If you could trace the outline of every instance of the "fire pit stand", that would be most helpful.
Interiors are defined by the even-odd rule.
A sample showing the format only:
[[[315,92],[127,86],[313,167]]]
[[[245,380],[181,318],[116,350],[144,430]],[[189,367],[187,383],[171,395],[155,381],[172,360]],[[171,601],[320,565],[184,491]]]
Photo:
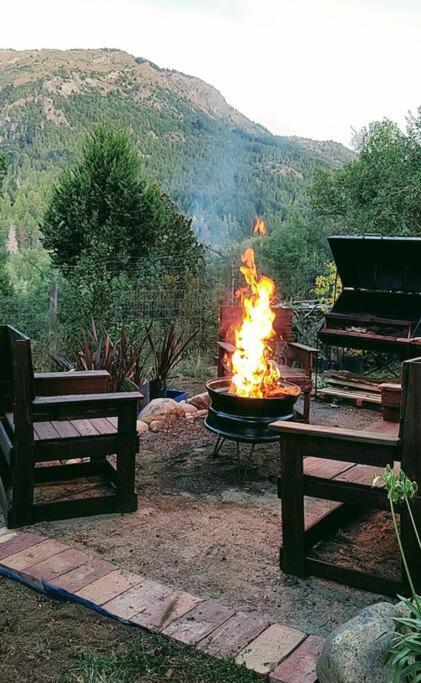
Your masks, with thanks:
[[[253,398],[241,397],[228,393],[231,382],[231,377],[218,377],[207,382],[206,387],[210,397],[210,405],[204,423],[207,429],[217,435],[217,440],[212,456],[217,457],[226,440],[234,441],[236,445],[238,475],[240,484],[245,479],[256,443],[274,443],[279,440],[274,433],[268,430],[268,425],[276,421],[293,420],[295,416],[294,405],[299,395],[287,395],[271,398]],[[247,443],[251,445],[250,451],[246,461],[244,473],[241,478],[240,443]],[[283,383],[288,386],[295,387],[295,385]]]

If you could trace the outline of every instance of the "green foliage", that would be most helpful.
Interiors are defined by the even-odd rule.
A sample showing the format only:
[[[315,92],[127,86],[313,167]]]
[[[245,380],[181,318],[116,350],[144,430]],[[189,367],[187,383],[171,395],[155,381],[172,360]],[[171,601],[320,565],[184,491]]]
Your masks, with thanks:
[[[55,187],[43,221],[44,245],[52,251],[53,260],[64,273],[71,273],[77,268],[81,270],[81,258],[88,255],[91,262],[83,267],[105,263],[108,273],[125,272],[156,247],[170,253],[189,256],[195,261],[200,251],[190,226],[190,221],[178,212],[174,204],[157,186],[149,184],[140,176],[140,160],[136,149],[127,132],[107,125],[98,125],[86,137],[81,159],[72,169],[63,171]]]
[[[373,486],[383,483],[388,495],[394,529],[408,581],[412,594],[410,599],[401,598],[409,613],[408,617],[394,618],[396,628],[389,651],[389,658],[394,668],[393,683],[398,683],[404,680],[410,683],[418,683],[421,679],[421,597],[416,593],[408,566],[396,520],[395,505],[399,501],[405,504],[414,530],[414,536],[421,552],[421,539],[411,509],[410,500],[416,496],[418,488],[417,483],[410,480],[402,470],[394,471],[388,464],[381,475],[373,478]]]
[[[310,192],[313,207],[318,214],[331,220],[337,230],[345,230],[359,234],[377,233],[383,235],[421,235],[421,110],[409,120],[406,135],[396,124],[387,120],[373,123],[359,134],[357,142],[358,156],[342,168],[334,170],[320,170],[316,173]]]

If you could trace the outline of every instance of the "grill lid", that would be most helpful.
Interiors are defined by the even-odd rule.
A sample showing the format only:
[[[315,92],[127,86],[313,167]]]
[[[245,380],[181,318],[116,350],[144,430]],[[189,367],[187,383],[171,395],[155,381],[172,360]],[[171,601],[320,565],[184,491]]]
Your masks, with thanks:
[[[333,236],[328,238],[329,243],[343,286],[347,288],[401,292],[421,293],[421,238],[411,238],[368,236]]]

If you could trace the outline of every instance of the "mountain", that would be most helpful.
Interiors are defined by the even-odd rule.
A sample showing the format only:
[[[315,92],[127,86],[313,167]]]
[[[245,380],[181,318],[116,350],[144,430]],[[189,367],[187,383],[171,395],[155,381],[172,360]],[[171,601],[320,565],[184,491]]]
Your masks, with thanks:
[[[9,248],[36,247],[40,244],[40,221],[51,186],[61,169],[77,158],[84,133],[98,121],[109,120],[131,129],[142,159],[145,174],[152,179],[158,180],[184,210],[192,216],[198,233],[206,241],[220,245],[248,234],[254,215],[263,213],[273,229],[280,228],[294,206],[306,208],[305,187],[316,167],[341,165],[352,157],[352,152],[339,143],[276,136],[231,107],[216,89],[199,79],[176,71],[161,68],[142,58],[136,58],[120,50],[100,49],[96,50],[30,50],[24,51],[0,50],[0,149],[5,153],[9,170],[0,207],[0,231],[8,234]]]

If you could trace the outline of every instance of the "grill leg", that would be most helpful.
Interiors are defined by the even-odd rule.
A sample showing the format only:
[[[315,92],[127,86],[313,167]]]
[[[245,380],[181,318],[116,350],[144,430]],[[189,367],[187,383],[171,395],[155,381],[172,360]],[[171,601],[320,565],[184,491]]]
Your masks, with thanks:
[[[221,448],[225,441],[225,440],[226,439],[219,435],[216,442],[215,447],[214,449],[211,457],[215,458],[219,455]]]
[[[236,451],[237,465],[237,469],[238,483],[241,484],[241,471],[240,452],[240,444],[237,440],[236,445]]]
[[[243,483],[245,482],[249,466],[250,465],[253,454],[255,447],[256,444],[253,443],[250,449],[249,456],[248,454],[247,460],[245,466],[242,482]]]

